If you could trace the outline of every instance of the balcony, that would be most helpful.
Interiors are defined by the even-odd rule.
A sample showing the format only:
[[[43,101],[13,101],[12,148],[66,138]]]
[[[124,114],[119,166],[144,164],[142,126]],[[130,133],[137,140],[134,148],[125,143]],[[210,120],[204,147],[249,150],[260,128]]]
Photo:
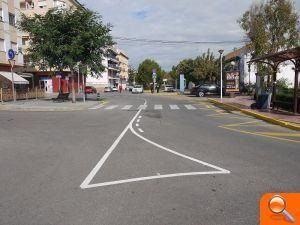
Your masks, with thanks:
[[[108,64],[108,69],[111,70],[120,71],[120,68],[118,64]]]

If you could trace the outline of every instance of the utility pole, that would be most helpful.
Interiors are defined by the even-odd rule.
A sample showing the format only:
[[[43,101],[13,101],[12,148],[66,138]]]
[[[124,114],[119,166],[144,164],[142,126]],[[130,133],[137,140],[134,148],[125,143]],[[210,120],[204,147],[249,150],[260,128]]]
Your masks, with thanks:
[[[221,49],[218,51],[220,54],[220,68],[221,76],[220,80],[221,78],[220,83],[220,98],[222,101],[223,95],[223,71],[222,60],[224,51],[225,50]]]

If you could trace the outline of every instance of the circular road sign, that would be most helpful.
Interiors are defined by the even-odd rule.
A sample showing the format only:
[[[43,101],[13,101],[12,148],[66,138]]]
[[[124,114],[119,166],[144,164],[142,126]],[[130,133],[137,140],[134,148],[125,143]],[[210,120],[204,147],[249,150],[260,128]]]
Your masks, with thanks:
[[[8,58],[11,60],[13,60],[15,56],[15,53],[13,49],[9,49],[8,52]]]

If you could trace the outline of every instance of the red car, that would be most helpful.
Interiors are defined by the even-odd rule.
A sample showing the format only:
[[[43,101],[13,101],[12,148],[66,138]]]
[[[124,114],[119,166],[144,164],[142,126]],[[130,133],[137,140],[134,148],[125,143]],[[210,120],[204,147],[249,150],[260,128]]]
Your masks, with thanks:
[[[88,94],[93,94],[97,93],[97,91],[95,87],[91,86],[86,86],[85,89],[85,93]]]

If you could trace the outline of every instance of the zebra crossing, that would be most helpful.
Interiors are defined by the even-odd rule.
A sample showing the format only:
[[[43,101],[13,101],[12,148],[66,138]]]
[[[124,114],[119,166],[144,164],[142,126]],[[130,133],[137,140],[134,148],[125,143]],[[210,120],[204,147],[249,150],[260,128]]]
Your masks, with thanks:
[[[110,110],[120,110],[124,111],[131,110],[155,110],[159,111],[164,110],[189,110],[191,111],[196,110],[200,110],[203,108],[199,107],[194,106],[196,105],[188,104],[181,104],[183,105],[171,104],[165,105],[159,104],[155,104],[153,105],[108,105],[106,106],[100,105],[89,108],[90,109],[94,110],[97,109],[102,109],[107,111]]]

